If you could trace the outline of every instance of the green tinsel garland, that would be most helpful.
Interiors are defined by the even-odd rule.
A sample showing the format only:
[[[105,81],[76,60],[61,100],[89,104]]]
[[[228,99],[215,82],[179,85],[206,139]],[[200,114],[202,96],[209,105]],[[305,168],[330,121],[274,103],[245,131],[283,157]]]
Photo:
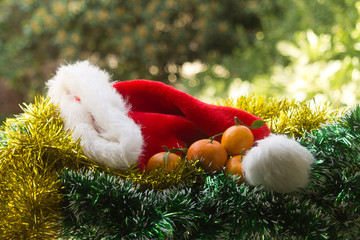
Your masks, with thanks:
[[[64,193],[68,198],[66,213],[67,217],[64,222],[63,235],[75,239],[244,239],[285,239],[294,238],[303,239],[307,238],[321,239],[325,236],[336,236],[335,232],[330,233],[327,223],[329,216],[322,214],[321,207],[313,203],[302,194],[284,195],[268,192],[261,188],[256,188],[238,184],[235,179],[222,174],[209,176],[202,183],[192,187],[177,186],[163,191],[139,191],[136,185],[129,181],[120,180],[113,176],[84,171],[77,172],[65,171],[62,176],[64,187]]]
[[[317,160],[313,167],[311,183],[304,191],[291,194],[279,194],[243,184],[239,186],[234,179],[222,174],[208,176],[202,181],[192,187],[176,186],[161,192],[157,191],[139,191],[136,185],[112,176],[91,172],[79,172],[65,171],[62,176],[64,194],[67,198],[67,217],[64,227],[64,236],[79,239],[89,238],[94,239],[172,239],[339,239],[358,239],[360,235],[360,174],[359,169],[360,127],[360,107],[357,106],[339,120],[304,136],[301,141],[315,156]]]
[[[312,152],[316,159],[316,164],[314,164],[312,171],[312,182],[308,188],[308,193],[315,202],[314,195],[316,198],[316,204],[320,204],[324,214],[328,215],[329,221],[326,223],[330,231],[339,239],[360,239],[360,233],[360,155],[360,106],[358,105],[334,124],[326,126],[304,136],[301,143]]]

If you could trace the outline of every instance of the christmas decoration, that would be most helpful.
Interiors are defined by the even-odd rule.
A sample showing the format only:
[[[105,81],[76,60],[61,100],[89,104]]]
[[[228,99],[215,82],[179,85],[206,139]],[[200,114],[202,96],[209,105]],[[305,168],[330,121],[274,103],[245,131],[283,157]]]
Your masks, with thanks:
[[[243,161],[243,167],[245,174],[245,179],[250,183],[254,185],[262,185],[278,192],[289,192],[296,191],[297,189],[306,187],[309,179],[310,167],[314,160],[313,157],[309,151],[298,143],[280,135],[272,135],[262,140],[258,141],[258,144],[247,152]],[[292,147],[290,152],[288,146]]]
[[[65,236],[82,238],[86,237],[103,238],[139,238],[210,239],[306,239],[355,239],[359,237],[359,195],[359,161],[360,133],[357,129],[360,123],[360,107],[357,107],[332,124],[321,127],[310,134],[304,135],[300,142],[312,152],[317,160],[313,165],[310,184],[306,189],[289,194],[282,194],[267,190],[262,187],[253,187],[246,184],[239,185],[237,178],[222,174],[211,174],[201,181],[191,187],[178,186],[162,191],[138,191],[136,186],[128,181],[121,181],[113,176],[90,172],[65,171],[61,177],[64,185],[64,193],[67,197],[67,217],[64,229]],[[126,205],[109,205],[108,202],[126,203]]]
[[[91,171],[100,171],[104,174],[110,174],[110,169],[102,168],[83,154],[79,142],[72,141],[71,132],[65,130],[63,121],[60,117],[59,109],[48,98],[38,97],[33,104],[25,105],[23,114],[7,119],[5,123],[0,129],[0,215],[3,219],[0,223],[0,236],[5,239],[47,239],[59,236],[61,228],[63,197],[59,191],[62,187],[58,176],[65,168],[67,171],[81,169]],[[197,162],[180,161],[179,165],[173,170],[171,175],[166,173],[161,169],[156,169],[142,174],[135,165],[126,171],[111,171],[111,175],[130,181],[141,189],[148,189],[163,190],[179,184],[190,186],[202,178],[203,170],[196,166]]]
[[[86,61],[60,67],[55,75],[47,84],[49,88],[48,94],[55,104],[59,104],[61,115],[65,122],[65,128],[73,130],[74,141],[81,137],[81,146],[85,153],[96,162],[112,169],[126,169],[132,164],[139,160],[142,168],[146,164],[150,157],[161,151],[164,145],[170,148],[175,148],[187,146],[199,139],[209,137],[222,132],[234,124],[234,117],[238,117],[245,124],[250,125],[259,118],[242,110],[228,107],[206,104],[185,93],[159,82],[143,80],[139,80],[119,82],[111,85],[109,75],[95,66]],[[251,130],[254,136],[255,141],[263,138],[269,135],[270,131],[266,125],[260,128]]]
[[[116,93],[109,83],[109,75],[105,72],[87,62],[79,62],[76,64],[60,67],[56,74],[47,84],[49,88],[48,94],[54,103],[59,105],[61,112],[61,117],[65,120],[65,128],[73,130],[73,136],[76,141],[81,137],[81,146],[85,153],[99,164],[114,169],[125,169],[137,161],[142,151],[143,140],[139,125],[135,124],[133,120],[128,117],[129,108],[121,95]]]
[[[0,225],[0,236],[4,239],[48,239],[58,236],[60,228],[62,196],[59,192],[60,186],[58,175],[66,166],[70,169],[77,169],[87,158],[83,155],[78,142],[74,142],[71,137],[71,133],[63,129],[62,120],[56,107],[51,104],[49,98],[38,97],[33,104],[25,105],[24,113],[13,119],[8,119],[0,129],[0,214],[1,218]]]
[[[191,162],[181,159],[176,167],[170,173],[164,168],[156,168],[149,171],[143,172],[136,171],[136,169],[132,170],[128,170],[124,173],[120,174],[123,179],[127,179],[131,180],[134,184],[138,184],[140,189],[164,190],[178,185],[191,186],[196,183],[203,178],[204,174],[204,170],[198,166],[198,161]]]
[[[236,152],[239,154],[244,150],[238,139],[232,141],[226,141],[229,128],[234,125],[233,118],[248,126],[255,124],[260,119],[249,113],[238,109],[207,104],[200,101],[189,95],[164,84],[152,81],[142,80],[118,82],[111,86],[109,75],[87,61],[60,67],[55,75],[48,83],[50,96],[54,102],[58,104],[67,129],[73,129],[74,140],[81,139],[81,146],[87,156],[95,161],[100,165],[113,169],[126,169],[139,160],[141,169],[155,153],[160,152],[163,145],[173,148],[192,144],[197,140],[211,136],[225,131],[223,138],[224,145],[231,155]],[[303,168],[309,169],[312,162],[311,154],[302,155],[308,150],[300,146],[301,151],[293,150],[292,140],[283,141],[273,138],[270,144],[279,145],[283,151],[274,151],[270,148],[263,152],[258,146],[255,150],[259,159],[266,159],[260,155],[271,156],[270,162],[282,162],[288,166],[287,171],[277,175],[277,184],[265,184],[273,189],[279,189],[283,192],[290,192],[306,186],[309,171],[298,169],[297,159],[304,159],[302,163]],[[254,142],[267,137],[271,131],[264,124],[258,128],[245,128],[253,138],[246,148],[250,148]],[[218,163],[210,156],[200,162],[207,171],[220,171],[226,163],[227,155],[223,149],[223,160]],[[284,176],[288,173],[299,172],[299,174],[293,176],[293,182],[302,182],[298,185],[287,185],[288,189],[279,186],[280,182],[289,179]],[[259,175],[253,172],[260,167],[248,168],[244,168],[245,175],[252,176]],[[277,168],[276,164],[266,164],[268,168]],[[249,180],[249,183],[267,183],[264,181],[258,182]],[[200,153],[198,157],[203,158],[204,153]],[[259,165],[264,164],[259,161],[254,161]],[[207,155],[215,156],[213,151]],[[274,171],[271,169],[265,169],[265,171]],[[291,152],[291,159],[287,153]],[[271,155],[265,152],[271,151]],[[285,158],[289,159],[284,163]]]
[[[106,144],[121,141],[112,133],[123,134],[118,130],[141,132],[139,142],[131,144],[138,147],[132,154],[141,156],[146,149],[153,149],[148,139],[155,139],[154,143],[173,147],[183,140],[170,129],[178,127],[187,134],[194,130],[196,138],[214,136],[234,124],[234,115],[249,125],[259,118],[237,109],[204,104],[189,96],[163,84],[142,80],[115,83],[112,88],[106,73],[86,63],[78,63],[90,71],[76,72],[69,66],[62,67],[49,84],[51,98],[38,97],[33,104],[25,105],[24,113],[6,121],[0,129],[0,212],[2,219],[0,226],[0,235],[6,239],[32,238],[41,239],[55,238],[76,239],[223,239],[358,239],[360,234],[359,215],[360,192],[359,163],[360,135],[360,107],[356,106],[337,119],[327,106],[316,106],[314,111],[306,104],[288,100],[272,99],[268,101],[261,97],[253,97],[251,113],[262,112],[261,116],[275,133],[285,132],[287,136],[270,134],[266,126],[252,132],[255,137],[255,145],[243,157],[243,169],[256,169],[245,171],[245,183],[240,175],[227,175],[223,168],[217,173],[207,173],[198,166],[199,161],[188,161],[182,156],[177,166],[170,173],[164,168],[157,168],[142,172],[137,159],[128,161],[122,154],[126,171],[107,163],[104,155],[92,152],[91,136]],[[98,76],[104,84],[90,86],[93,76]],[[77,126],[90,132],[83,146],[83,131],[78,132]],[[159,129],[162,118],[171,119],[172,126],[166,121],[165,129]],[[74,76],[87,77],[79,82],[70,82]],[[135,129],[120,128],[121,123],[127,123]],[[285,131],[281,123],[286,121],[288,125]],[[112,119],[113,115],[120,118],[122,122]],[[273,111],[266,118],[266,109]],[[283,103],[282,107],[275,109],[279,102]],[[149,119],[159,121],[151,124]],[[117,164],[115,158],[110,163]],[[94,109],[93,104],[100,106]]]

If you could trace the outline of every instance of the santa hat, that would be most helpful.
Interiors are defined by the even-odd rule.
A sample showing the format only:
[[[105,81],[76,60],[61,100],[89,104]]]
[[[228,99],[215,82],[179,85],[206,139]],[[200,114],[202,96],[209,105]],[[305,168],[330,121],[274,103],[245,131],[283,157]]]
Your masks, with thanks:
[[[204,103],[191,96],[172,87],[159,82],[146,80],[136,80],[111,83],[109,74],[86,61],[82,61],[71,65],[61,66],[54,77],[47,84],[49,88],[48,94],[59,107],[66,128],[72,130],[74,140],[81,139],[81,145],[85,153],[93,160],[112,169],[125,169],[135,162],[140,161],[142,167],[147,164],[148,159],[154,154],[163,151],[163,145],[169,148],[189,146],[197,140],[209,137],[225,131],[229,127],[234,125],[234,116],[249,126],[256,120],[261,119],[242,110],[229,107],[219,106]],[[297,179],[289,186],[281,187],[277,190],[283,192],[303,187],[307,184],[312,158],[310,153],[302,154],[307,150],[294,141],[284,137],[280,140],[271,134],[268,127],[265,125],[258,129],[252,129],[255,141],[263,141],[244,159],[245,174],[250,183],[263,185],[274,189],[272,182],[276,185],[288,185],[287,177]],[[283,169],[276,167],[270,177],[258,177],[264,174],[262,170],[275,165],[275,160],[282,166],[287,166]],[[279,151],[280,157],[272,150],[272,146],[280,145],[281,149]],[[266,161],[262,161],[264,148],[266,153]],[[282,174],[282,171],[286,171],[290,168],[290,174]],[[260,161],[254,168],[252,164]],[[301,176],[298,182],[297,172]],[[301,167],[300,174],[296,168]]]

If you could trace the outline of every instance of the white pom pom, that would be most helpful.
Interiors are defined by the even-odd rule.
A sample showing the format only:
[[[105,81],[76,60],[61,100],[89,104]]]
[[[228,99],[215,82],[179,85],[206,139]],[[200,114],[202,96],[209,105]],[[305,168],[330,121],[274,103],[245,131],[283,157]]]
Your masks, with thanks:
[[[258,141],[258,145],[249,150],[246,154],[243,161],[243,169],[245,173],[245,178],[247,182],[253,185],[262,185],[277,192],[284,193],[292,192],[305,187],[309,180],[309,174],[311,170],[311,164],[313,163],[314,159],[311,153],[297,142],[284,136],[271,134],[270,136],[262,140]]]

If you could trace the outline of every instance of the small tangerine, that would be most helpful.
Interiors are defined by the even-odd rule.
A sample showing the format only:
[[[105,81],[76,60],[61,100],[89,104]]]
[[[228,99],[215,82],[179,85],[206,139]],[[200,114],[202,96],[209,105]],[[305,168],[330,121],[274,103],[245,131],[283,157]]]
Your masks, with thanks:
[[[247,127],[243,125],[234,125],[225,130],[225,131],[222,136],[221,143],[224,147],[230,156],[240,155],[242,154],[253,146],[254,142],[254,137],[250,129]]]
[[[151,157],[148,162],[147,165],[147,170],[153,169],[159,167],[165,167],[165,164],[166,166],[166,170],[169,172],[176,168],[177,164],[178,165],[180,158],[177,154],[171,153],[169,151],[167,158],[167,163],[166,165],[164,157],[167,152],[159,152]]]
[[[225,164],[227,160],[227,153],[224,147],[218,141],[209,139],[202,139],[193,143],[189,148],[187,154],[187,159],[190,161],[198,159],[200,160],[200,166],[205,170],[209,172],[217,172],[221,170]]]
[[[242,167],[242,163],[243,155],[238,155],[231,157],[227,162],[225,168],[225,173],[227,174],[236,175],[236,176],[240,177],[239,180],[240,182],[244,182],[244,175]]]

